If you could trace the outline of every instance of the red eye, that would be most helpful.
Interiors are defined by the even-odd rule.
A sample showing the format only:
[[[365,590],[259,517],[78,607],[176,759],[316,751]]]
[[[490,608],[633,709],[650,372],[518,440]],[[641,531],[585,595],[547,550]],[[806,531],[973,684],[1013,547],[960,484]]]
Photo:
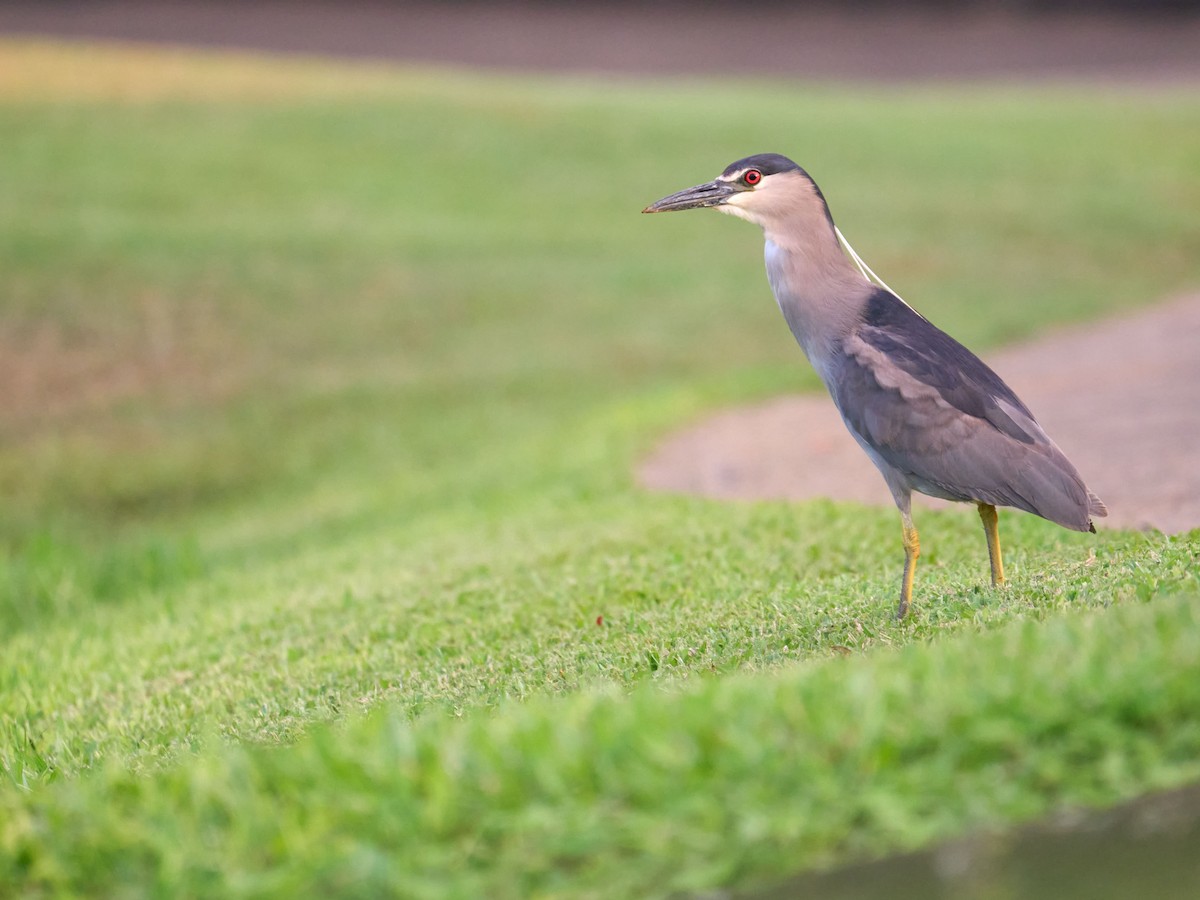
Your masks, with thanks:
[[[752,186],[758,184],[762,179],[762,172],[756,169],[749,169],[742,175],[742,181],[746,184]]]

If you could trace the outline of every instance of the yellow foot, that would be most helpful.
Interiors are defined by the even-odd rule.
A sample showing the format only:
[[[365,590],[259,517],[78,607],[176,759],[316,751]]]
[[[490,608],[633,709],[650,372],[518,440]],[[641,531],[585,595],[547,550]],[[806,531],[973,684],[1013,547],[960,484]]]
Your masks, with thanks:
[[[998,533],[998,516],[995,506],[983,503],[977,504],[980,517],[984,526],[988,549],[992,583],[993,587],[1005,584],[1005,579],[1000,545]]]
[[[920,545],[918,533],[909,516],[903,514],[903,538],[905,550],[905,564],[900,601],[897,612],[897,619],[903,619],[907,614],[910,607],[916,563],[920,553]]]

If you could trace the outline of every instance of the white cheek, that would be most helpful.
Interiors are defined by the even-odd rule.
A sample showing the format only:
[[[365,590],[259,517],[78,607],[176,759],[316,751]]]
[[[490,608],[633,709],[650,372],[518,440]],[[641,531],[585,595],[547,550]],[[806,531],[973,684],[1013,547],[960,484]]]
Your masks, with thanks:
[[[749,221],[753,221],[749,213],[745,210],[735,206],[725,204],[715,207],[719,212],[735,216]]]
[[[757,224],[758,220],[750,211],[742,206],[743,198],[750,195],[746,193],[744,194],[736,194],[728,199],[725,204],[715,207],[721,212],[735,216]]]

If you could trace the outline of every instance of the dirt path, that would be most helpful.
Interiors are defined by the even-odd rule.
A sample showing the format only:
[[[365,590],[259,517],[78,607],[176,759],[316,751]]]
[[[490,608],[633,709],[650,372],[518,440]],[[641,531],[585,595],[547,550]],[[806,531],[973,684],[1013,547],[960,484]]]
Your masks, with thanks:
[[[1158,529],[1173,533],[1200,527],[1200,295],[1185,297],[1141,313],[1046,336],[1032,343],[984,355],[988,363],[1014,388],[1108,506],[1111,515],[1097,525]],[[749,408],[724,411],[667,438],[638,469],[639,483],[654,490],[694,493],[719,498],[782,498],[800,500],[821,497],[892,506],[891,498],[878,473],[846,431],[827,394],[783,397]],[[923,498],[929,505],[945,505]]]

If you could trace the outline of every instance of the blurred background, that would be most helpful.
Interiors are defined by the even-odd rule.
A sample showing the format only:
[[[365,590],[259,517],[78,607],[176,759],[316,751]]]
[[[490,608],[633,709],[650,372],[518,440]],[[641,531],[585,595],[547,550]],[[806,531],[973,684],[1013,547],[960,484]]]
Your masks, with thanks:
[[[666,614],[662,632],[699,645],[714,610],[660,602],[663,596],[723,604],[728,596],[790,597],[797,570],[863,604],[890,591],[894,553],[895,513],[810,504],[803,512],[741,512],[640,494],[630,466],[663,432],[713,408],[817,386],[770,302],[757,234],[708,217],[639,217],[641,207],[752,152],[785,151],[816,175],[856,249],[936,322],[978,350],[1150,304],[1200,284],[1200,2],[1177,2],[503,3],[132,2],[0,2],[0,636],[14,636],[21,685],[61,664],[61,684],[128,683],[136,694],[156,664],[164,667],[162,715],[128,741],[69,719],[91,715],[91,701],[45,701],[46,756],[27,737],[33,715],[14,701],[12,737],[26,781],[137,753],[168,755],[206,720],[238,738],[285,720],[291,729],[380,698],[457,709],[526,691],[503,681],[454,693],[478,667],[469,649],[497,645],[500,660],[547,655],[554,691],[616,674],[592,599],[635,617]],[[770,605],[725,627],[733,648],[711,668],[790,661],[786,618]],[[932,521],[931,578],[958,578],[954,621],[972,622],[976,573],[961,530]],[[162,615],[163,647],[96,650],[96,669],[79,672],[70,649],[96,629],[123,636]],[[1025,517],[1026,546],[1073,574],[1081,545]],[[1130,541],[1127,594],[1158,590],[1157,549]],[[391,624],[397,592],[419,592],[421,608],[446,617],[419,634]],[[248,673],[223,696],[193,698],[183,685],[192,673]],[[403,681],[434,657],[460,666],[419,696]],[[300,650],[265,681],[254,661],[278,658],[280,626]],[[594,631],[599,663],[579,652],[578,619]],[[845,537],[800,551],[830,520]],[[365,663],[321,642],[380,654]],[[1111,595],[1089,588],[1078,601],[1108,606]]]
[[[789,151],[816,175],[876,261],[983,345],[1027,336],[1039,325],[1107,312],[1186,280],[1191,258],[1177,228],[1190,194],[1177,181],[1192,166],[1190,123],[1170,106],[1200,79],[1200,15],[1190,2],[665,3],[96,2],[0,3],[0,72],[5,97],[0,352],[0,483],[10,499],[0,536],[25,547],[33,535],[141,524],[287,483],[304,493],[356,457],[393,474],[425,470],[387,457],[420,444],[418,427],[397,438],[382,414],[414,380],[431,379],[443,399],[498,371],[518,380],[500,392],[506,404],[526,398],[532,378],[551,377],[599,397],[583,362],[639,388],[710,377],[742,394],[804,382],[770,304],[740,304],[746,285],[761,283],[756,254],[728,254],[712,271],[679,276],[651,261],[634,236],[649,232],[628,212],[753,150]],[[455,439],[520,419],[493,402],[453,427],[444,415],[435,425]],[[664,238],[720,254],[726,245],[702,223],[673,221]],[[1013,295],[1056,297],[991,303],[984,319],[964,315],[990,298],[979,277],[988,272]],[[506,341],[541,337],[538,353],[514,359]],[[584,407],[548,393],[530,404],[535,419],[556,403]],[[1107,93],[1138,108],[1139,120],[1096,99]],[[255,452],[268,434],[290,436],[271,456]],[[641,290],[657,297],[650,310],[629,306]],[[721,347],[722,373],[701,347]],[[445,433],[416,454],[438,456]],[[279,67],[256,63],[258,51],[276,54]]]
[[[1200,30],[1197,0],[932,0],[790,3],[773,0],[747,5],[733,2],[669,3],[469,2],[326,3],[277,0],[256,3],[125,0],[89,2],[11,2],[0,5],[0,32],[264,49],[283,52],[462,64],[513,69],[635,73],[774,73],[802,78],[867,80],[948,78],[1043,77],[1172,78],[1196,73]]]

